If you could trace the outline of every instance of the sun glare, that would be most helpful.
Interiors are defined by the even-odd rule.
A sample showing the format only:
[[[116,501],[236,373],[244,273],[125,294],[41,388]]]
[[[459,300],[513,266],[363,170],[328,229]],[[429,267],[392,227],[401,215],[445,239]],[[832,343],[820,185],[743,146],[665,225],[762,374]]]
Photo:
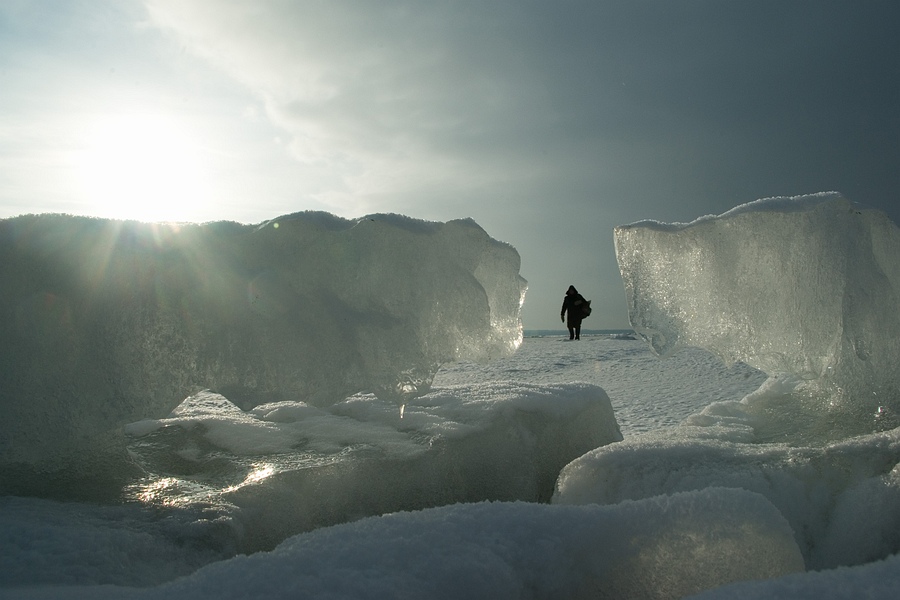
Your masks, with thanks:
[[[78,156],[78,169],[92,214],[103,217],[147,221],[183,221],[210,220],[210,205],[202,156],[198,143],[185,128],[171,118],[155,114],[128,114],[105,117],[90,125],[85,131],[83,148]]]

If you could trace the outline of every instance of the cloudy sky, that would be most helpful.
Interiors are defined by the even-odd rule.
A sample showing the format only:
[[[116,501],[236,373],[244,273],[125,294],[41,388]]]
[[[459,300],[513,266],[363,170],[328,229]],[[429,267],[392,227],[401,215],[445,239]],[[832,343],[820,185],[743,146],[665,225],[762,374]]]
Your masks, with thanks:
[[[594,303],[595,313],[584,325],[596,328],[628,327],[624,295],[613,252],[612,227],[644,219],[685,222],[763,197],[838,190],[851,200],[881,208],[900,223],[900,3],[890,0],[584,0],[399,0],[3,0],[0,4],[0,218],[26,213],[54,212],[149,220],[233,220],[251,223],[302,210],[324,210],[349,218],[387,211],[440,222],[470,216],[496,238],[516,246],[529,287],[523,318],[527,329],[556,328],[564,289],[572,282]]]

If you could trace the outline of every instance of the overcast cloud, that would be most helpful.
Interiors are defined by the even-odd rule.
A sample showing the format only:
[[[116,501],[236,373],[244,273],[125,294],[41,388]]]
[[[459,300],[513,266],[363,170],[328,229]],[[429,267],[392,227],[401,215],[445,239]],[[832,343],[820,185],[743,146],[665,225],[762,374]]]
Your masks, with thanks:
[[[522,274],[531,282],[525,309],[525,328],[557,327],[563,291],[573,282],[597,307],[589,325],[600,328],[627,327],[623,292],[613,255],[612,227],[642,219],[686,221],[763,197],[838,190],[850,199],[881,208],[900,221],[900,35],[900,4],[889,1],[639,1],[428,1],[149,0],[145,3],[63,3],[67,11],[54,13],[57,2],[33,2],[20,12],[4,7],[3,50],[18,52],[0,65],[14,85],[0,90],[0,107],[20,116],[1,119],[0,167],[52,171],[56,147],[37,152],[27,139],[45,123],[62,122],[75,111],[108,110],[138,100],[185,119],[215,151],[210,157],[212,206],[205,219],[260,220],[305,209],[327,210],[349,218],[373,212],[394,212],[438,221],[471,216],[493,236],[516,246],[523,258]],[[24,189],[20,178],[0,172],[0,208],[4,217],[21,212],[24,197],[34,213],[55,208],[40,199],[60,196],[44,178],[39,193]]]

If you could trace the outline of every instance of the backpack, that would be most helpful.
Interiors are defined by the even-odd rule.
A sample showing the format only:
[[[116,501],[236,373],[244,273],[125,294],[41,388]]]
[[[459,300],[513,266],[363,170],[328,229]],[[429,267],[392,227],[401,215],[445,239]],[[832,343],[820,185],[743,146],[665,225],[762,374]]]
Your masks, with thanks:
[[[586,300],[580,305],[581,311],[581,317],[582,319],[587,317],[591,315],[592,310],[590,305],[592,301]]]

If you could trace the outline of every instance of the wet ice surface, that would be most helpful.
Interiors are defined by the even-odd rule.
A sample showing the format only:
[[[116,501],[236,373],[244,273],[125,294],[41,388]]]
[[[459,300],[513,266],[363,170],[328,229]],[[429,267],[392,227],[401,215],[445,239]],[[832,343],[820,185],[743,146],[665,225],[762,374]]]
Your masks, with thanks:
[[[580,341],[570,342],[562,332],[559,336],[526,337],[515,355],[488,363],[461,362],[444,365],[435,378],[433,387],[487,381],[510,380],[537,384],[583,382],[601,386],[609,396],[623,436],[675,425],[713,402],[737,400],[754,391],[766,380],[765,374],[742,363],[729,366],[707,351],[697,348],[683,348],[668,358],[657,357],[641,339],[620,339],[606,334],[584,335]]]

